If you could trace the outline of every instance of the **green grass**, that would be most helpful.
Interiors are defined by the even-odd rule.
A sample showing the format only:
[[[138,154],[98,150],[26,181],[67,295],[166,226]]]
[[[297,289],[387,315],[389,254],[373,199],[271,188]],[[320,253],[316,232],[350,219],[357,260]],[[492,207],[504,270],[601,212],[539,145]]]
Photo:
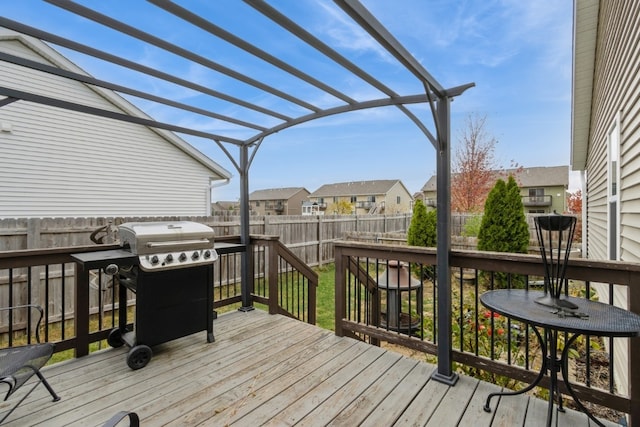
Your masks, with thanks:
[[[324,329],[335,330],[335,264],[328,264],[314,269],[318,274],[317,300],[316,315],[317,315],[316,324]]]

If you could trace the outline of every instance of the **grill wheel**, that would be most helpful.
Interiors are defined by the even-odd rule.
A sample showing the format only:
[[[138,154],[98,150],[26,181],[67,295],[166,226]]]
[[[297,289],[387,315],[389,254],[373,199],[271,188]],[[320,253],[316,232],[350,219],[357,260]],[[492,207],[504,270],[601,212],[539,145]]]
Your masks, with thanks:
[[[142,368],[146,366],[150,360],[152,356],[152,351],[150,347],[146,345],[135,345],[129,352],[127,356],[127,364],[131,369],[136,370]]]

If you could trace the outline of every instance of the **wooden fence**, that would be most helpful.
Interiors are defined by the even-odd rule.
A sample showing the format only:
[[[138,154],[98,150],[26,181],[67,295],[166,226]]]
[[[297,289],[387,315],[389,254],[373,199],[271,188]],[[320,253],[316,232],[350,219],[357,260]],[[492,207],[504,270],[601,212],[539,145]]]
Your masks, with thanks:
[[[346,233],[364,232],[369,233],[406,233],[411,221],[411,214],[378,215],[292,216],[255,216],[250,218],[250,234],[255,235],[269,235],[278,236],[282,242],[308,265],[316,265],[329,262],[333,259],[333,242],[343,238]],[[9,251],[91,245],[90,234],[101,227],[111,225],[113,232],[105,239],[105,243],[113,243],[117,238],[115,231],[118,225],[126,222],[147,221],[188,220],[205,224],[213,228],[216,236],[240,236],[240,217],[208,217],[158,217],[134,218],[36,218],[0,219],[0,251]]]
[[[281,242],[286,246],[307,265],[314,266],[332,262],[334,258],[333,245],[335,241],[343,239],[396,244],[406,241],[406,234],[411,222],[411,213],[382,215],[280,216],[253,216],[250,220],[250,234],[278,236]],[[39,249],[91,245],[90,234],[100,227],[111,225],[114,232],[105,239],[105,243],[113,243],[117,238],[115,231],[118,225],[126,222],[143,221],[187,220],[203,223],[213,228],[216,237],[240,235],[240,216],[209,216],[207,217],[191,217],[71,218],[34,218],[0,219],[0,252],[30,249]],[[452,214],[451,220],[452,238],[452,247],[456,249],[475,249],[475,239],[463,236],[466,223],[476,215],[469,214]],[[532,242],[536,240],[533,215],[528,215],[527,220],[529,225]]]

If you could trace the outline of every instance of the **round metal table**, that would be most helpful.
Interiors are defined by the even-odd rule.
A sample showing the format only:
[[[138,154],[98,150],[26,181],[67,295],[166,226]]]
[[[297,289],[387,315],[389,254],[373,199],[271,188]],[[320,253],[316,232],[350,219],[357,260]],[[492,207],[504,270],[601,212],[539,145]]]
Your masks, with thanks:
[[[554,394],[558,393],[557,373],[561,371],[563,380],[570,394],[580,409],[599,425],[604,426],[584,406],[575,395],[568,378],[568,351],[575,339],[581,335],[608,337],[640,337],[640,316],[627,310],[604,303],[568,296],[562,299],[577,305],[578,309],[555,308],[539,304],[536,300],[544,296],[544,292],[521,290],[493,290],[480,295],[480,302],[490,310],[515,320],[521,321],[531,326],[540,343],[543,355],[541,370],[533,383],[521,390],[513,392],[490,393],[484,407],[485,411],[490,412],[490,401],[492,397],[521,394],[533,389],[542,379],[546,373],[550,373],[551,383],[547,416],[547,426],[551,425],[553,412]],[[558,358],[557,340],[559,332],[571,334]],[[536,327],[542,328],[546,338],[545,340]],[[562,399],[559,398],[559,410],[562,410]]]

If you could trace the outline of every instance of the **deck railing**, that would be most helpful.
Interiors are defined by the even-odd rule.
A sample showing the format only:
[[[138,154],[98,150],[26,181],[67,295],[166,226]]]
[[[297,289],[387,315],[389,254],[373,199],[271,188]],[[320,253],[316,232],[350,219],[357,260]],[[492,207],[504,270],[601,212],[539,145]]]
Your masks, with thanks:
[[[348,242],[335,243],[336,265],[336,334],[350,336],[377,344],[384,341],[424,352],[431,355],[437,355],[437,317],[438,282],[434,275],[436,260],[436,249]],[[544,274],[540,256],[468,251],[452,251],[450,259],[451,268],[452,360],[457,371],[472,374],[507,387],[520,387],[533,381],[540,369],[541,352],[532,330],[522,323],[510,320],[489,311],[479,302],[479,296],[487,290],[501,288],[542,289]],[[630,419],[640,420],[640,367],[631,361],[640,361],[640,339],[601,339],[597,337],[585,337],[571,353],[571,364],[584,366],[585,374],[574,380],[579,383],[573,387],[580,399],[630,414]],[[572,295],[595,299],[597,286],[601,302],[612,304],[614,291],[626,290],[627,309],[640,314],[640,264],[572,259],[567,271]],[[395,264],[406,264],[418,286],[405,283],[384,285],[390,271],[397,275]],[[596,379],[601,373],[593,362],[602,354],[606,354],[608,383],[603,385]],[[614,356],[621,346],[628,350],[626,365],[614,364]],[[627,393],[621,393],[613,378],[628,382]],[[548,389],[550,378],[545,378],[541,384]],[[561,335],[560,349],[567,337]]]
[[[90,270],[88,286],[79,285],[76,261],[71,254],[114,249],[119,245],[92,245],[78,247],[0,252],[0,306],[18,305],[30,303],[43,306],[45,314],[40,333],[41,341],[56,342],[56,353],[67,352],[61,358],[81,356],[107,345],[104,341],[112,329],[118,326],[119,293],[117,289],[117,279],[99,269]],[[255,262],[253,292],[254,301],[266,304],[271,312],[284,314],[306,322],[315,323],[315,298],[318,279],[316,273],[298,259],[274,237],[259,236],[251,239]],[[241,256],[245,249],[237,237],[223,237],[215,240],[217,246],[220,242],[219,257],[213,266],[214,308],[218,309],[241,302]],[[5,313],[0,319],[0,347],[18,345],[33,334],[34,320]],[[126,304],[132,307],[135,303],[135,294],[128,292]],[[133,310],[126,321],[133,323]]]

